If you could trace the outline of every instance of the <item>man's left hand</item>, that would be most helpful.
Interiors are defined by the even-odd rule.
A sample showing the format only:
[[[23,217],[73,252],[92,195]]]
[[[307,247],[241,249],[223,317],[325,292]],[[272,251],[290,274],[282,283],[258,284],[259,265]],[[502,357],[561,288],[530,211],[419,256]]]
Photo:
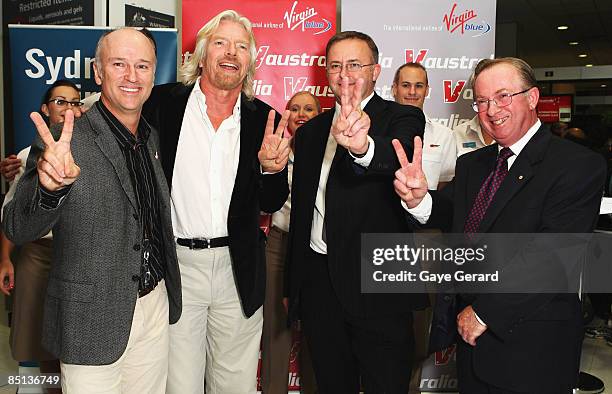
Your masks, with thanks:
[[[470,305],[458,314],[457,318],[457,322],[458,332],[465,342],[473,346],[476,346],[476,339],[480,337],[487,329],[487,326],[482,324],[477,320],[475,312],[471,305]]]
[[[287,164],[289,155],[291,149],[290,144],[291,138],[285,131],[287,125],[290,112],[289,110],[285,110],[275,131],[274,129],[275,111],[270,110],[261,147],[258,153],[258,158],[264,173],[276,173],[282,171]]]
[[[368,134],[370,126],[370,119],[367,113],[363,112],[361,108],[363,79],[358,79],[353,85],[349,85],[349,77],[343,77],[341,83],[340,106],[340,112],[331,126],[331,132],[338,144],[344,147],[354,154],[361,155],[365,154],[368,149]]]

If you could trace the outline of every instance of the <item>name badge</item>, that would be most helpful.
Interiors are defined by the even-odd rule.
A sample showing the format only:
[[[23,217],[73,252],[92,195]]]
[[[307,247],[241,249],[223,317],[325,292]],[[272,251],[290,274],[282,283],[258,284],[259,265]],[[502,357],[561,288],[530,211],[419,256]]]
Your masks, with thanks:
[[[462,144],[463,148],[476,148],[476,142],[472,141],[468,142],[465,142]]]

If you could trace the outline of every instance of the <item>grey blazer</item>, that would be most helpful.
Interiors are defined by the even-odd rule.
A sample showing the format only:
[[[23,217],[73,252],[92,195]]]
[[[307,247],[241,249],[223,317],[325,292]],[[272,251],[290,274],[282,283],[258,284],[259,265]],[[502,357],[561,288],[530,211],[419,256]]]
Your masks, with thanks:
[[[69,192],[56,209],[46,211],[39,206],[39,190],[36,161],[44,146],[38,137],[32,147],[26,170],[17,187],[15,197],[5,208],[3,226],[7,237],[18,245],[38,239],[52,229],[54,246],[53,259],[45,303],[42,345],[65,363],[88,365],[102,365],[114,362],[123,354],[128,341],[138,290],[138,282],[136,276],[140,274],[142,229],[139,221],[135,196],[124,157],[114,136],[95,105],[75,123],[71,147],[75,163],[81,167],[81,173]],[[181,315],[181,295],[180,278],[172,229],[168,188],[159,159],[159,136],[154,128],[147,143],[159,190],[167,270],[165,278],[169,302],[169,323],[175,323]]]

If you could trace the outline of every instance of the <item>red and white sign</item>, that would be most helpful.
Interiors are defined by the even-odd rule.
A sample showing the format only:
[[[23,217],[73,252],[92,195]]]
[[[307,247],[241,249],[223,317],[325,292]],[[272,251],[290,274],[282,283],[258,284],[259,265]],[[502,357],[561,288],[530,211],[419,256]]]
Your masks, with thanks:
[[[557,96],[540,96],[537,109],[539,119],[544,123],[567,122],[571,121],[572,97],[571,95],[559,95]]]
[[[256,70],[254,88],[256,97],[267,103],[277,110],[285,110],[286,102],[298,91],[308,90],[320,99],[323,108],[332,108],[334,100],[332,91],[328,87],[325,69],[325,44],[336,32],[336,0],[266,0],[249,2],[237,0],[211,1],[183,0],[183,14],[182,45],[183,59],[191,54],[195,45],[195,38],[200,28],[210,19],[223,10],[232,9],[247,17],[251,21],[257,44]]]

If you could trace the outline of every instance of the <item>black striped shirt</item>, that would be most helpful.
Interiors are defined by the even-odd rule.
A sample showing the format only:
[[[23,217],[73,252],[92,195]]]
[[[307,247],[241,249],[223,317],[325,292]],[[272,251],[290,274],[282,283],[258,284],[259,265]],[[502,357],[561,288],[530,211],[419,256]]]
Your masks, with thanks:
[[[127,167],[135,194],[139,212],[138,216],[143,230],[140,248],[141,252],[141,273],[139,277],[139,290],[152,289],[164,278],[166,267],[161,221],[159,191],[154,175],[154,171],[147,145],[148,138],[151,132],[151,128],[144,118],[140,116],[136,137],[105,107],[100,99],[96,104],[108,124],[125,156]]]

